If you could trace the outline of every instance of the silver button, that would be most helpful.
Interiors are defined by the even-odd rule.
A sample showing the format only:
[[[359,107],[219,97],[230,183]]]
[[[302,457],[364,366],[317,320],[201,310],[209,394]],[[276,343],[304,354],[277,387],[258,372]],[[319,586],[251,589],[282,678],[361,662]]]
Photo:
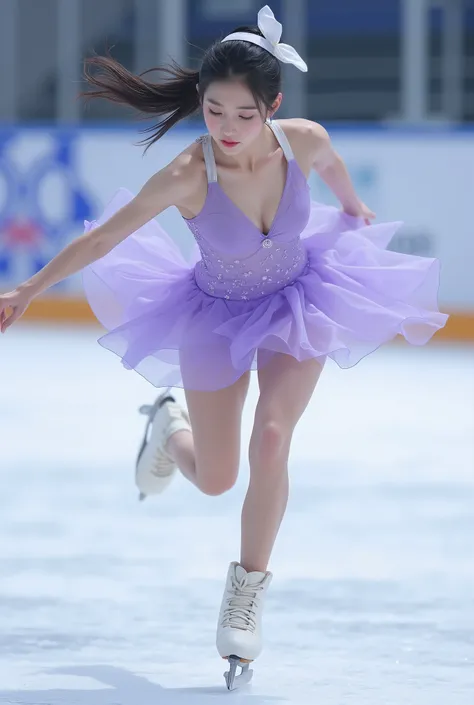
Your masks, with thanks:
[[[268,239],[265,239],[262,244],[263,247],[267,248],[271,248],[273,245],[273,244],[272,240]]]

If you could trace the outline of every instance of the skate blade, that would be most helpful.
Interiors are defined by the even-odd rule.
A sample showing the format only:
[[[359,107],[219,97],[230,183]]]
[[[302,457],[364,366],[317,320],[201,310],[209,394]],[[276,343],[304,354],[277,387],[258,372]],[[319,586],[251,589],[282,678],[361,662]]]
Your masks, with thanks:
[[[227,657],[230,667],[228,671],[224,673],[227,689],[230,691],[241,687],[251,682],[253,671],[249,667],[251,661],[232,655],[232,656]],[[237,676],[237,667],[241,667],[241,672]]]

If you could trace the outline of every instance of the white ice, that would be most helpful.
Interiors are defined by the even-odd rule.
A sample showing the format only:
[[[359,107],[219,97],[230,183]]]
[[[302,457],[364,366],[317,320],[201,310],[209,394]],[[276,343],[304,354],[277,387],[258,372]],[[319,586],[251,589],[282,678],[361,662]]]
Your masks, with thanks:
[[[165,495],[139,504],[133,483],[133,466],[144,423],[136,407],[154,399],[155,390],[138,375],[124,370],[115,356],[96,345],[97,329],[45,328],[19,324],[0,338],[0,702],[32,705],[220,705],[224,703],[314,705],[473,705],[474,693],[474,350],[445,344],[422,348],[386,347],[345,372],[330,361],[292,443],[290,503],[270,565],[274,575],[264,615],[265,649],[255,665],[254,681],[245,691],[228,693],[222,676],[226,666],[214,647],[216,619],[228,562],[238,559],[240,512],[249,473],[245,454],[257,392],[254,379],[245,414],[241,476],[235,489],[221,497],[206,497],[180,477]]]

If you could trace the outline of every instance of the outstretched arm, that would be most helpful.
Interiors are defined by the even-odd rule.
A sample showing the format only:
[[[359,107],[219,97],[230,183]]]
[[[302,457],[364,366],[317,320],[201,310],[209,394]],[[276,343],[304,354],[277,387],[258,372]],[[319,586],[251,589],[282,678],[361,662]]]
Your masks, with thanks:
[[[326,129],[317,123],[310,123],[310,139],[313,151],[312,167],[329,187],[339,200],[345,212],[351,215],[362,217],[368,225],[376,215],[361,201],[356,192],[344,161],[334,149]]]
[[[54,257],[50,262],[31,278],[21,284],[13,291],[0,295],[0,329],[2,333],[20,317],[34,298],[52,286],[104,256],[133,232],[171,205],[178,205],[189,183],[184,169],[175,161],[149,179],[135,198],[102,225],[79,237],[69,244]]]

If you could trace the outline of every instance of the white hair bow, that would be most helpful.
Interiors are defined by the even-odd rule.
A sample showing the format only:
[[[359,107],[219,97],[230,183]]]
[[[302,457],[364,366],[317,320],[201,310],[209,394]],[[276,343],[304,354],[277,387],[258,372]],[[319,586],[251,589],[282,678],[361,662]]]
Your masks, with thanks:
[[[281,61],[285,63],[293,64],[300,70],[304,72],[308,71],[307,65],[292,46],[283,43],[279,43],[282,33],[282,24],[276,20],[272,11],[267,4],[258,12],[258,27],[264,36],[262,36],[246,32],[235,32],[225,37],[222,41],[237,40],[245,40],[260,46],[268,51]]]

